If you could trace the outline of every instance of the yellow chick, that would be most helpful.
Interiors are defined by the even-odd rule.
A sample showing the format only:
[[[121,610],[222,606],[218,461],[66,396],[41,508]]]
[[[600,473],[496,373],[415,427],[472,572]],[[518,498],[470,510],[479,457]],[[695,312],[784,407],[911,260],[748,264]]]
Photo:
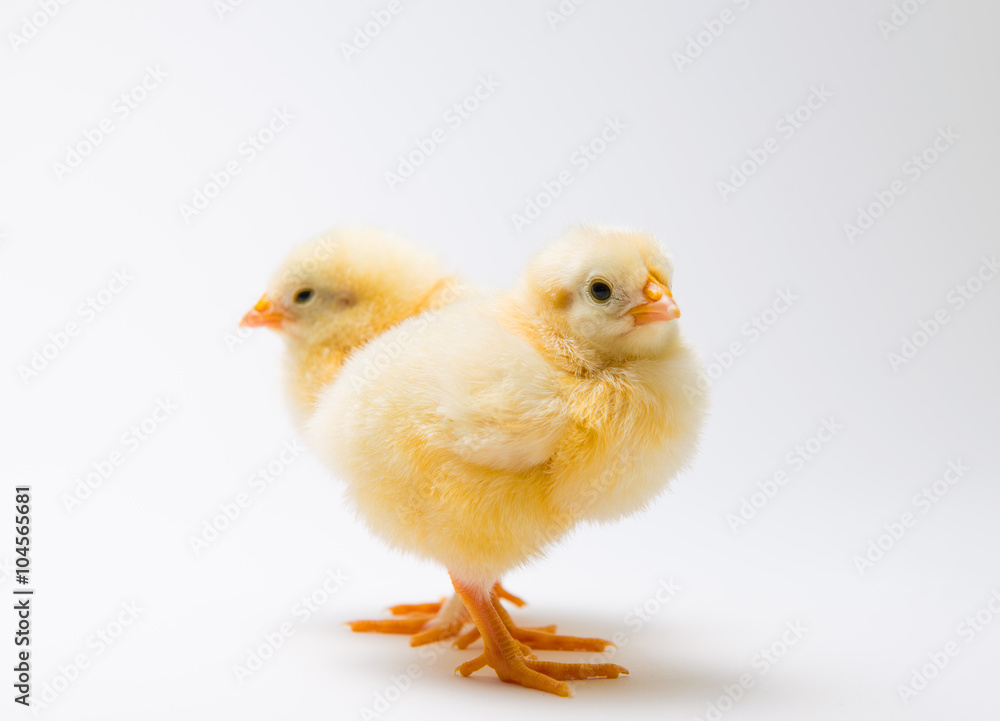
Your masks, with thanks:
[[[413,318],[378,337],[348,360],[338,378],[320,395],[308,432],[312,445],[348,487],[348,495],[371,530],[396,548],[438,561],[448,569],[455,589],[484,642],[484,653],[457,668],[464,677],[489,665],[501,680],[565,696],[570,694],[565,680],[616,677],[627,670],[615,664],[558,664],[537,660],[527,648],[593,648],[594,639],[577,639],[516,627],[497,600],[495,584],[504,573],[536,559],[580,521],[608,521],[643,509],[693,457],[706,408],[700,394],[684,393],[698,383],[699,360],[678,331],[679,309],[672,296],[673,263],[649,234],[608,228],[580,227],[550,245],[532,261],[517,289],[496,298],[457,301],[431,318]],[[379,368],[374,361],[388,357],[393,359]]]
[[[434,257],[402,237],[373,228],[344,228],[331,231],[296,247],[275,273],[265,293],[239,324],[246,327],[267,327],[279,333],[287,345],[286,384],[294,419],[300,430],[311,415],[317,394],[334,379],[350,353],[401,321],[451,303],[464,292],[458,280],[445,272]],[[442,602],[392,606],[391,612],[401,618],[351,622],[353,631],[411,634],[415,646],[459,635],[469,619],[459,598],[453,597]],[[519,606],[525,603],[498,586],[499,594]]]
[[[280,333],[287,346],[286,384],[296,422],[300,429],[311,415],[318,392],[333,380],[351,352],[405,319],[451,302],[461,294],[458,281],[444,270],[433,256],[398,235],[371,228],[344,228],[331,231],[294,249],[271,279],[266,292],[241,321],[240,326],[270,328]]]

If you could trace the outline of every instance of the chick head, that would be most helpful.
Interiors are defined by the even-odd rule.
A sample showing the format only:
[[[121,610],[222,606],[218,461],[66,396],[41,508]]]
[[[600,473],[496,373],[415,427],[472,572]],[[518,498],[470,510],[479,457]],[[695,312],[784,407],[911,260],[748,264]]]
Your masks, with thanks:
[[[272,278],[264,295],[244,317],[240,325],[252,327],[264,326],[277,331],[291,344],[326,344],[345,349],[366,341],[378,332],[415,313],[447,277],[435,258],[402,238],[389,233],[372,229],[338,229],[306,242],[293,250]]]
[[[540,252],[528,267],[522,287],[537,313],[558,333],[576,342],[585,350],[606,357],[628,359],[657,356],[666,347],[677,331],[675,320],[681,315],[671,291],[674,269],[672,260],[657,241],[647,233],[608,227],[581,226],[575,228]]]

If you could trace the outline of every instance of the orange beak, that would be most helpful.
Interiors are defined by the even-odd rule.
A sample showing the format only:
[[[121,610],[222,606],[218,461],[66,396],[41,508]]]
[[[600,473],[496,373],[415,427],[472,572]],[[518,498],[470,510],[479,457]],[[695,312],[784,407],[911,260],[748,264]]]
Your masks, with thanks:
[[[280,330],[284,322],[289,318],[280,308],[271,303],[267,295],[268,294],[264,294],[251,310],[243,317],[239,325],[241,327],[258,327],[265,326],[276,330]]]
[[[642,325],[659,321],[669,321],[680,317],[680,310],[668,288],[650,276],[642,292],[647,301],[640,304],[627,311],[633,316],[636,325]]]

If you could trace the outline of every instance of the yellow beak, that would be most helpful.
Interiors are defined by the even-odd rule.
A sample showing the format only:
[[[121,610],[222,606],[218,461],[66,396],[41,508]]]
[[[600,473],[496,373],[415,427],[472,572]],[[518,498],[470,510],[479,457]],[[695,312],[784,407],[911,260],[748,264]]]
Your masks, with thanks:
[[[669,321],[680,317],[680,310],[673,297],[669,288],[659,282],[650,275],[642,293],[647,301],[632,308],[629,312],[634,318],[636,326],[659,321]]]
[[[259,327],[263,326],[271,328],[275,330],[280,330],[283,323],[289,318],[282,310],[272,303],[265,293],[251,310],[245,314],[239,325],[241,327]]]

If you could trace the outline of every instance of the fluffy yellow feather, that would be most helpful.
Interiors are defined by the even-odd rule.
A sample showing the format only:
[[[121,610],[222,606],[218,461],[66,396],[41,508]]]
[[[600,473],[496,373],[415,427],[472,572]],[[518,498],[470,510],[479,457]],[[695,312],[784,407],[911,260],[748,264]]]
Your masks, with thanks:
[[[305,242],[293,250],[273,276],[264,295],[242,321],[241,326],[268,327],[278,331],[287,344],[286,385],[295,420],[300,427],[308,420],[318,393],[334,379],[348,356],[373,338],[407,318],[451,302],[461,293],[457,280],[447,274],[433,256],[400,236],[372,228],[341,228]]]
[[[692,459],[705,410],[701,395],[683,392],[696,386],[699,370],[696,355],[678,332],[678,308],[672,297],[673,262],[648,234],[605,228],[577,228],[545,249],[530,265],[516,290],[493,298],[461,300],[436,313],[405,320],[352,355],[337,378],[319,397],[308,431],[312,446],[347,484],[349,496],[372,531],[396,547],[444,564],[486,644],[483,656],[459,668],[465,674],[489,664],[503,679],[566,696],[568,688],[562,679],[618,675],[625,670],[613,665],[546,664],[523,654],[491,589],[502,574],[537,557],[581,520],[611,520],[643,508]]]

